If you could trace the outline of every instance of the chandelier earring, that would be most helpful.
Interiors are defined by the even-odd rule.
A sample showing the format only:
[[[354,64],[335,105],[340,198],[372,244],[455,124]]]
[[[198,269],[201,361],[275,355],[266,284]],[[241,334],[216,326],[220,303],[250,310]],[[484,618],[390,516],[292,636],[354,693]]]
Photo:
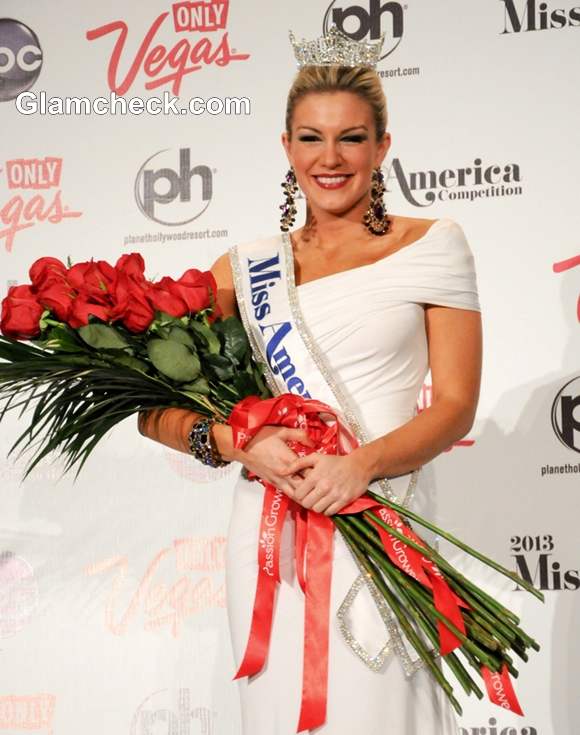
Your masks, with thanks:
[[[369,206],[363,218],[363,223],[372,234],[379,235],[385,234],[388,230],[391,222],[387,215],[383,195],[385,191],[384,180],[383,174],[380,168],[373,169],[371,183],[371,196]]]
[[[282,232],[287,232],[294,222],[297,210],[295,204],[294,196],[298,190],[297,181],[293,167],[289,167],[284,181],[280,184],[284,190],[285,202],[279,207],[282,211],[280,222],[280,228]]]

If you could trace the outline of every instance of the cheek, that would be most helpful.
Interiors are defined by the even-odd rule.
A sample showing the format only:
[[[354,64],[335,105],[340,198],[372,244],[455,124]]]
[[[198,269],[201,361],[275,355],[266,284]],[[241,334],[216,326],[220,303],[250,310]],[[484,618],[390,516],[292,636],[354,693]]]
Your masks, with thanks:
[[[295,170],[308,174],[309,170],[316,164],[316,156],[315,152],[303,149],[294,153],[294,166]]]
[[[369,150],[364,148],[353,148],[346,152],[345,157],[357,170],[364,174],[368,172],[369,176],[373,166],[374,159]]]

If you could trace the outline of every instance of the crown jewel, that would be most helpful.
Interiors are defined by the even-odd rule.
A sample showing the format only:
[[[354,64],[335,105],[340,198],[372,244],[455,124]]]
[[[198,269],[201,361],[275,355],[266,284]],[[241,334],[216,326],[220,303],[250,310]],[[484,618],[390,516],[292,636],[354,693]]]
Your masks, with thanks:
[[[326,34],[312,41],[296,40],[293,33],[289,31],[290,40],[293,46],[298,68],[310,65],[329,65],[336,64],[349,67],[360,66],[374,68],[378,62],[384,40],[385,33],[383,32],[378,42],[374,43],[353,40],[339,30],[334,24]]]

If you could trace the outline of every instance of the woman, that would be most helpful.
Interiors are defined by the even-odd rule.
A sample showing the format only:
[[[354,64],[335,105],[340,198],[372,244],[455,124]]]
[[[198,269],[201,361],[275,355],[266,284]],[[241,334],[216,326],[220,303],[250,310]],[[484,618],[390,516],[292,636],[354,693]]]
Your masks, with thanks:
[[[241,313],[258,356],[267,359],[270,383],[279,393],[287,390],[327,401],[342,410],[363,444],[346,456],[311,455],[298,459],[287,443],[290,439],[309,441],[302,431],[265,426],[244,450],[234,449],[229,425],[205,424],[214,458],[241,462],[245,468],[272,483],[303,508],[331,515],[365,492],[371,482],[388,477],[387,491],[426,515],[433,514],[434,491],[427,463],[471,430],[479,395],[482,344],[480,311],[473,257],[460,225],[449,219],[429,220],[384,214],[380,170],[392,140],[386,129],[386,105],[380,79],[369,65],[305,65],[299,71],[289,93],[282,143],[291,166],[287,179],[288,204],[281,219],[284,234],[243,245],[220,257],[212,268],[218,287],[218,302],[225,315]],[[427,671],[414,661],[397,628],[379,609],[340,533],[334,532],[327,710],[324,724],[312,732],[339,735],[359,731],[369,735],[450,735],[458,730],[452,710]],[[281,574],[267,664],[257,676],[239,679],[244,734],[249,735],[290,735],[297,731],[303,671],[304,596],[296,577],[294,558],[294,523],[289,515],[284,522],[281,544]],[[226,581],[228,612],[236,666],[240,664],[248,638],[257,576],[256,549],[264,489],[259,482],[238,478],[228,533]],[[190,453],[190,431],[200,418],[186,410],[166,408],[140,417],[140,432],[179,450]],[[308,202],[305,226],[285,234],[293,217],[294,176]],[[432,404],[416,415],[417,397],[430,366],[432,379]],[[297,333],[282,342],[282,324]],[[274,294],[281,278],[287,291]],[[342,602],[341,619],[333,617]]]

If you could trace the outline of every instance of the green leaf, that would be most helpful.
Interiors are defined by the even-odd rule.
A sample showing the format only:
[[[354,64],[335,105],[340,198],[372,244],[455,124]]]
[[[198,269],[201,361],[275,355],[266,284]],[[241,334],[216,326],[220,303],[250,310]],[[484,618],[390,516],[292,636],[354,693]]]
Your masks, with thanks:
[[[179,326],[183,326],[187,321],[187,317],[175,317],[163,311],[155,311],[155,320],[151,323],[150,328],[152,331],[156,331],[160,327],[165,327],[174,325]]]
[[[137,371],[147,373],[149,370],[149,365],[145,362],[129,355],[125,354],[120,354],[114,358],[114,362],[125,366]]]
[[[193,337],[190,332],[178,326],[174,326],[169,330],[168,339],[179,343],[191,348],[191,349],[195,350],[195,343]]]
[[[192,320],[190,323],[191,330],[192,329],[205,349],[211,354],[219,354],[221,348],[219,339],[209,326],[197,321]]]
[[[50,310],[45,309],[42,314],[39,323],[40,330],[43,331],[47,328],[49,324],[48,322],[51,313]]]
[[[218,380],[223,381],[228,381],[235,375],[235,367],[231,360],[222,355],[207,354],[204,361],[207,367],[214,373]]]
[[[79,328],[78,332],[82,339],[90,346],[96,349],[122,349],[128,346],[128,344],[118,331],[112,327],[104,324],[100,324],[94,323]]]
[[[44,349],[54,350],[60,352],[82,352],[85,348],[80,344],[76,338],[76,333],[64,325],[58,325],[49,330],[46,334],[43,339],[34,342]]]
[[[188,392],[197,393],[205,395],[210,395],[210,387],[208,382],[205,377],[202,376],[193,382],[182,385],[182,389]]]
[[[242,324],[236,317],[229,317],[216,324],[224,339],[224,355],[229,358],[238,363],[242,361],[247,352],[249,346],[248,339]]]
[[[190,351],[186,346],[178,342],[154,338],[150,340],[147,346],[149,357],[156,369],[164,375],[178,382],[189,382],[195,380],[198,376],[200,372],[200,362],[197,356]]]
[[[252,376],[243,373],[239,373],[234,376],[233,383],[239,395],[243,397],[258,393],[256,383]]]

